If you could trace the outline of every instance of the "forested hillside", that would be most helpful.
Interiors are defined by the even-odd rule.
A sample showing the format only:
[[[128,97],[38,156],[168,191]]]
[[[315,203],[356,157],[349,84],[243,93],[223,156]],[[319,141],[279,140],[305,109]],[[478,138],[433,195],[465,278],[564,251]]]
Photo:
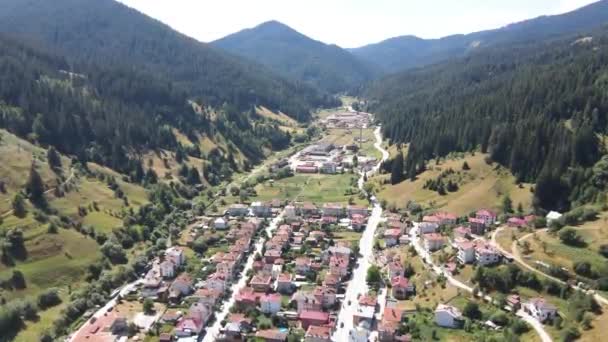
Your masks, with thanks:
[[[173,81],[193,98],[199,98],[204,105],[218,107],[227,102],[240,111],[249,110],[255,105],[263,105],[274,110],[279,110],[301,120],[308,119],[312,108],[335,105],[335,100],[302,83],[287,81],[275,75],[264,67],[238,59],[181,34],[163,24],[113,0],[101,0],[87,1],[85,6],[81,0],[59,0],[55,1],[37,0],[5,0],[0,8],[0,31],[20,35],[28,39],[38,40],[62,53],[86,62],[119,65],[129,68],[136,66],[138,70],[144,69],[158,77]]]
[[[394,172],[393,183],[405,177],[413,178],[425,168],[426,160],[444,156],[453,151],[468,151],[480,148],[482,152],[488,151],[492,159],[510,168],[519,181],[536,182],[535,203],[539,208],[564,210],[573,204],[603,200],[606,183],[606,160],[599,161],[605,152],[604,137],[608,127],[608,29],[592,34],[568,38],[556,42],[509,45],[481,51],[466,58],[396,75],[377,82],[366,91],[371,100],[371,110],[378,113],[385,133],[393,143],[411,143],[402,169],[399,164],[386,166]]]
[[[337,93],[358,88],[361,84],[370,80],[378,74],[373,67],[360,60],[345,50],[335,45],[328,45],[310,38],[279,22],[271,21],[262,24],[254,28],[241,31],[211,43],[212,45],[238,55],[251,59],[267,66],[277,72],[293,79],[304,81],[331,93]]]
[[[508,43],[540,41],[586,30],[592,30],[608,23],[608,1],[602,0],[574,11],[560,15],[550,16],[545,16],[509,25],[502,28],[462,35],[453,35],[438,39],[423,39],[413,36],[403,36],[393,38],[377,43],[350,50],[355,56],[382,68],[387,72],[395,72],[437,63],[452,58],[462,57],[481,49],[489,47],[495,47]]]

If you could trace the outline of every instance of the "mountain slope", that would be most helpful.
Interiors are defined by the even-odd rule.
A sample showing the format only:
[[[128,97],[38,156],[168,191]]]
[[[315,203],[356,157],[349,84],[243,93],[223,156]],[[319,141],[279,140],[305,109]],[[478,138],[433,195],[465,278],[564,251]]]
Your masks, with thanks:
[[[426,40],[412,36],[405,36],[392,38],[379,43],[373,44],[350,50],[354,55],[368,62],[381,67],[388,72],[392,72],[431,64],[451,58],[464,56],[483,47],[490,47],[505,43],[522,42],[540,40],[580,31],[594,29],[608,22],[608,0],[603,0],[566,14],[551,16],[545,16],[509,25],[499,29],[478,32],[465,35],[455,35],[437,39]]]
[[[227,102],[242,110],[247,110],[258,104],[281,111],[301,120],[308,119],[310,110],[319,106],[334,105],[333,99],[323,96],[310,87],[284,80],[260,66],[238,59],[181,34],[163,24],[113,0],[99,0],[83,2],[79,0],[5,0],[0,8],[0,31],[35,39],[72,57],[101,63],[134,66],[145,69],[175,82],[193,97],[200,98],[205,105],[220,106]]]
[[[366,94],[383,125],[384,133],[395,143],[411,143],[404,164],[404,174],[399,174],[400,167],[392,168],[389,163],[384,167],[395,172],[395,179],[412,178],[424,170],[427,161],[457,151],[469,151],[480,148],[483,153],[489,152],[491,159],[511,169],[518,181],[537,182],[535,194],[536,204],[540,208],[564,210],[573,205],[598,200],[604,190],[605,181],[593,180],[595,171],[602,173],[603,166],[594,166],[605,152],[597,136],[608,132],[608,99],[605,95],[608,88],[608,28],[588,34],[592,39],[580,39],[576,36],[544,43],[510,44],[481,51],[468,57],[400,73],[376,82],[368,89]]]
[[[301,80],[333,93],[352,89],[373,78],[377,74],[371,66],[359,60],[344,49],[334,45],[329,45],[313,40],[283,24],[272,20],[254,28],[241,31],[228,36],[211,43],[214,46],[261,63],[280,73],[293,79]]]

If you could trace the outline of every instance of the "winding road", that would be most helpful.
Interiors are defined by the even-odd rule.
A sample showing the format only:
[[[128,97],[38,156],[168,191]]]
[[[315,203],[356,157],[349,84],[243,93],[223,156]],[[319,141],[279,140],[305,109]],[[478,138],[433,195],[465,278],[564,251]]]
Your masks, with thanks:
[[[410,238],[419,256],[423,259],[425,266],[429,267],[438,275],[444,276],[447,279],[448,283],[458,288],[473,294],[473,288],[465,284],[452,276],[451,274],[435,264],[430,254],[420,243],[418,239],[418,223],[414,223],[414,227],[410,231]],[[531,326],[536,332],[543,342],[551,342],[553,341],[551,337],[544,328],[542,324],[524,311],[520,310],[515,314]],[[487,295],[482,298],[488,302],[493,302],[493,299]]]
[[[510,257],[523,267],[531,271],[558,283],[564,285],[571,287],[573,289],[581,291],[588,294],[592,294],[596,301],[604,305],[608,305],[608,299],[592,291],[581,288],[575,285],[572,285],[560,279],[550,275],[528,264],[522,257],[518,247],[518,243],[526,240],[538,232],[545,232],[549,229],[543,229],[527,234],[512,242],[511,250],[512,254],[502,248],[497,242],[496,237],[504,228],[502,227],[497,229],[492,233],[491,240],[491,244],[505,255]]]

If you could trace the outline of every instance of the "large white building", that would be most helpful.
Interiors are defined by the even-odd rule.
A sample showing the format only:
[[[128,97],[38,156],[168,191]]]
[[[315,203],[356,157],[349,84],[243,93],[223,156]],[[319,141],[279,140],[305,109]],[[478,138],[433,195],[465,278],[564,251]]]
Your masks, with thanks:
[[[534,298],[523,304],[524,311],[528,312],[529,314],[540,322],[544,322],[548,320],[556,317],[557,313],[557,308],[540,296],[539,298]]]

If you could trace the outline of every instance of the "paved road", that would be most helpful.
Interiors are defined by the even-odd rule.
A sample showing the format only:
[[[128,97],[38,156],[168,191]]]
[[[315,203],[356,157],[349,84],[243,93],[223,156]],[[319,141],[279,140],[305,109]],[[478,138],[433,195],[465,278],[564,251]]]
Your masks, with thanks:
[[[448,283],[456,287],[473,294],[473,288],[463,283],[454,277],[449,273],[434,263],[429,252],[425,250],[418,240],[418,224],[414,222],[414,227],[410,231],[410,238],[419,256],[426,261],[425,265],[433,270],[436,274],[444,276],[448,281]],[[543,342],[552,342],[552,337],[547,333],[542,324],[522,310],[519,310],[516,314],[534,328],[534,329]],[[488,302],[494,302],[491,297],[486,295],[482,298]]]
[[[574,289],[593,295],[596,301],[604,305],[608,305],[608,299],[594,292],[579,287],[575,285],[571,285],[564,281],[548,274],[528,264],[523,258],[517,244],[519,242],[524,241],[534,235],[534,232],[525,235],[512,243],[511,249],[512,253],[510,253],[502,248],[497,242],[496,237],[504,228],[501,227],[493,232],[491,238],[491,244],[505,255],[510,257],[523,267],[535,273],[539,274],[560,284],[569,286]],[[543,229],[535,232],[542,232],[547,231],[547,229]]]
[[[368,293],[368,287],[366,281],[367,270],[371,264],[373,256],[373,245],[376,229],[382,218],[382,208],[379,202],[372,196],[372,203],[373,207],[371,215],[359,243],[361,257],[357,261],[357,266],[355,267],[351,281],[348,283],[342,308],[339,313],[338,318],[338,327],[332,337],[332,341],[348,341],[349,337],[349,333],[353,327],[353,316],[356,310],[358,301],[358,294],[362,295]],[[379,126],[375,132],[377,142],[374,146],[382,152],[383,158],[371,171],[367,172],[367,177],[378,171],[381,163],[388,158],[388,152],[381,147],[382,140]],[[360,189],[363,191],[363,187],[365,174],[361,173],[358,184]],[[345,327],[340,327],[343,322]]]
[[[283,219],[284,212],[274,218],[266,228],[264,236],[260,237],[255,246],[255,249],[249,256],[242,272],[237,276],[238,282],[231,287],[232,293],[230,297],[223,302],[222,310],[216,314],[216,319],[213,325],[208,328],[205,336],[202,341],[205,342],[210,342],[215,341],[217,335],[219,335],[221,327],[221,322],[225,319],[234,303],[238,292],[247,285],[247,279],[246,275],[249,270],[252,269],[256,254],[261,252],[265,242],[277,228]]]

